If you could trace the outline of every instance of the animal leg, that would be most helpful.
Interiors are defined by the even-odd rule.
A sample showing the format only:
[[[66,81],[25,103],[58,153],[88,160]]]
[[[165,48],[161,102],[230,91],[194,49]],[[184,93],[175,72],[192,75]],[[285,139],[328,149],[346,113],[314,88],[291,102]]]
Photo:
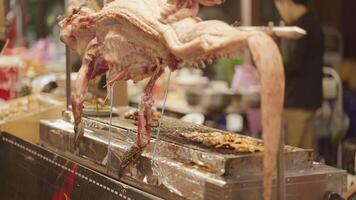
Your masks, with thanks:
[[[159,78],[163,71],[161,67],[158,65],[155,70],[155,71],[146,86],[139,106],[138,121],[138,131],[136,139],[135,145],[130,148],[124,155],[119,167],[118,174],[121,178],[123,172],[127,166],[131,163],[136,161],[139,157],[145,147],[149,144],[151,137],[151,125],[152,107],[154,102],[152,92],[155,82]]]
[[[156,70],[147,84],[144,90],[144,93],[142,97],[141,96],[141,101],[139,106],[138,121],[138,134],[136,139],[136,143],[137,147],[142,148],[146,147],[150,141],[151,135],[151,123],[152,107],[154,103],[154,101],[152,91],[155,84],[155,83],[162,73],[163,71],[161,67],[157,65]]]
[[[96,40],[90,43],[82,61],[82,65],[79,71],[75,86],[75,90],[71,96],[71,102],[74,119],[75,142],[74,142],[76,147],[78,147],[80,138],[84,135],[84,127],[82,123],[83,107],[84,100],[85,94],[88,88],[89,80],[94,78],[98,75],[105,73],[107,71],[108,67],[105,61],[97,52],[97,45]]]

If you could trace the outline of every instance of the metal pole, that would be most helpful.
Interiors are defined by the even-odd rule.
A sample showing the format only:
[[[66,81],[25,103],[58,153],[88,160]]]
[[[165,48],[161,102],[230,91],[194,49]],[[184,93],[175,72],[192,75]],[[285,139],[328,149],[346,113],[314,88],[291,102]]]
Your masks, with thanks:
[[[6,22],[6,16],[8,8],[7,3],[9,3],[5,0],[0,0],[0,40],[6,41],[7,37]]]
[[[244,26],[252,26],[252,1],[250,0],[241,0],[240,3],[241,21],[241,25]],[[252,65],[253,63],[251,54],[249,50],[245,49],[243,52],[243,59],[244,65]]]
[[[71,95],[71,52],[70,48],[66,45],[65,51],[66,55],[66,109],[69,110]],[[71,6],[69,1],[67,0],[64,1],[65,7],[65,12],[68,12],[68,8]],[[74,3],[73,1],[72,3]]]
[[[252,1],[250,0],[241,0],[240,7],[241,5],[241,17],[242,21],[241,21],[243,26],[251,26],[252,24]]]
[[[71,56],[70,49],[67,45],[66,47],[66,105],[67,110],[69,110],[71,95]]]
[[[281,127],[280,142],[279,147],[278,160],[277,179],[277,191],[278,200],[285,200],[286,189],[285,188],[285,156],[284,152],[285,140],[285,133],[284,120],[282,120]]]

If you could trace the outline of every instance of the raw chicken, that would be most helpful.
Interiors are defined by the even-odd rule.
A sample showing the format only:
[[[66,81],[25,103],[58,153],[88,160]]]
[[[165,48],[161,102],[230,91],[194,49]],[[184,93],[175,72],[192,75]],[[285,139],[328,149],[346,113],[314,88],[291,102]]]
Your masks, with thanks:
[[[89,80],[104,73],[108,74],[108,84],[118,80],[130,80],[138,81],[150,77],[149,82],[145,88],[139,107],[138,133],[135,147],[131,149],[127,155],[134,157],[150,142],[151,133],[150,120],[152,112],[151,107],[153,103],[152,90],[153,85],[167,65],[171,70],[177,70],[184,62],[197,66],[205,66],[204,61],[212,62],[217,59],[231,57],[237,54],[242,48],[249,48],[260,75],[262,87],[262,119],[264,147],[264,199],[271,199],[272,178],[276,164],[277,153],[280,136],[282,110],[284,91],[284,75],[281,57],[277,46],[270,37],[260,32],[243,32],[236,29],[223,22],[215,20],[203,21],[196,16],[200,4],[210,6],[222,3],[222,0],[117,0],[108,4],[100,11],[96,13],[86,7],[73,11],[73,14],[60,22],[61,30],[61,40],[84,57],[76,85],[76,89],[72,96],[72,107],[75,119],[75,129],[77,141],[83,133],[82,119],[83,99],[88,87]],[[124,159],[124,165],[129,163]]]

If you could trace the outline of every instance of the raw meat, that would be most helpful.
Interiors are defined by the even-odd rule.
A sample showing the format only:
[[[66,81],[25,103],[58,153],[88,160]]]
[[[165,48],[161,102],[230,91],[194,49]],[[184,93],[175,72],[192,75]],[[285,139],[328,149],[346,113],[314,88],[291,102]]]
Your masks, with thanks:
[[[163,71],[166,65],[172,70],[178,69],[184,63],[189,63],[195,66],[204,66],[204,61],[212,62],[217,59],[231,57],[238,53],[242,48],[249,48],[260,75],[262,87],[262,118],[264,149],[264,199],[271,199],[272,176],[275,168],[280,134],[284,87],[284,75],[281,57],[277,46],[270,37],[260,32],[243,32],[236,29],[223,22],[215,20],[203,21],[196,16],[200,4],[210,6],[222,3],[222,0],[117,0],[108,4],[100,11],[96,13],[87,8],[73,11],[73,14],[60,22],[61,28],[61,40],[83,56],[83,63],[79,73],[75,91],[72,96],[72,107],[75,119],[75,126],[76,136],[80,137],[84,131],[81,123],[83,99],[88,87],[88,81],[96,76],[104,73],[108,74],[110,84],[118,80],[131,80],[138,81],[150,77],[150,81],[146,87],[139,106],[138,133],[136,144],[136,149],[143,149],[150,142],[150,120],[152,112],[151,107],[153,103],[152,90],[154,83]]]

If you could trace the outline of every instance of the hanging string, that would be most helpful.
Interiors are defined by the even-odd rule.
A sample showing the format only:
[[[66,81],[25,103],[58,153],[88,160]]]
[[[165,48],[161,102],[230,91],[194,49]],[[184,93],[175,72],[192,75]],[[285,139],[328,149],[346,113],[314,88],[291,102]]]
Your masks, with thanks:
[[[109,85],[109,90],[108,90],[110,98],[110,115],[109,124],[108,139],[108,143],[107,156],[107,160],[106,169],[108,173],[109,171],[109,167],[111,163],[111,143],[112,137],[111,139],[112,129],[112,121],[113,103],[113,97],[114,87],[116,83],[115,81],[110,87]]]
[[[163,117],[165,110],[166,104],[168,93],[170,82],[171,75],[171,71],[169,71],[167,83],[167,87],[166,87],[164,95],[164,99],[161,112],[161,117],[160,117],[158,126],[156,140],[153,149],[151,164],[153,166],[155,160],[157,149],[157,144],[159,143],[160,139],[160,131],[163,118]]]

